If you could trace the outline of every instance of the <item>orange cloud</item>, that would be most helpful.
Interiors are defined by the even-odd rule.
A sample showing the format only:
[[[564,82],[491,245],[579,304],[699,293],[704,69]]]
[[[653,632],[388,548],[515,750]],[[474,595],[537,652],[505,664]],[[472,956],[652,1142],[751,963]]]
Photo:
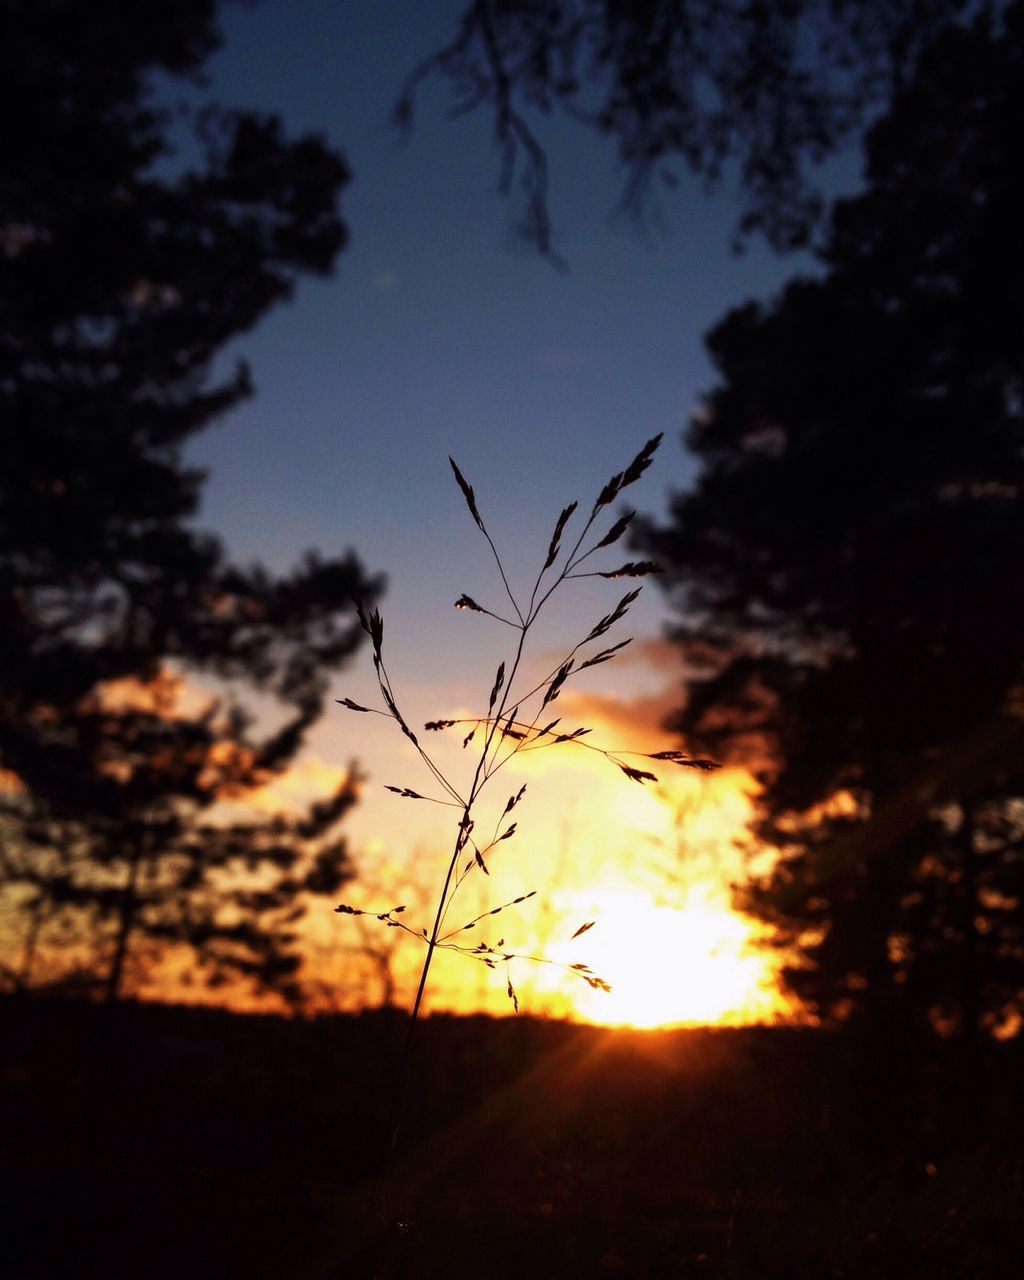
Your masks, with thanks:
[[[308,754],[295,761],[282,773],[253,788],[233,794],[223,807],[229,811],[233,820],[244,819],[247,813],[254,815],[290,817],[297,816],[306,810],[310,804],[336,794],[351,778],[349,768],[332,764],[315,755]]]

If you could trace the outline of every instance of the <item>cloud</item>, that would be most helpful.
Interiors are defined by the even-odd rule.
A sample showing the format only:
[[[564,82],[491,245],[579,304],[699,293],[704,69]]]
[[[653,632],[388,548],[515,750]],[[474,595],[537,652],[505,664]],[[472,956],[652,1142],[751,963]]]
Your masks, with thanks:
[[[648,674],[654,678],[654,687],[644,691],[620,695],[587,691],[574,686],[571,676],[552,708],[552,715],[562,715],[564,729],[580,725],[593,729],[596,741],[598,728],[609,745],[627,750],[655,751],[679,745],[678,739],[664,728],[664,722],[679,704],[681,696],[680,679],[685,668],[678,647],[660,637],[637,637],[608,664],[596,669],[612,678],[616,670],[633,674]],[[557,666],[562,656],[553,652],[538,662],[543,668]]]
[[[558,704],[566,720],[601,732],[602,739],[607,739],[609,747],[625,750],[652,752],[679,744],[664,728],[663,723],[675,704],[674,691],[664,691],[627,698],[571,690],[563,694]]]
[[[658,636],[635,636],[627,646],[617,652],[610,665],[603,665],[598,669],[600,673],[606,673],[606,683],[614,678],[614,672],[625,670],[642,674],[646,673],[656,678],[669,677],[664,686],[664,697],[678,703],[681,696],[680,683],[687,669],[685,661],[678,645],[672,641]],[[565,657],[562,650],[550,649],[536,654],[533,661],[536,666],[545,670],[556,669]],[[587,648],[577,661],[601,647],[598,642]]]
[[[666,673],[680,677],[686,668],[679,645],[665,638],[649,636],[635,638],[632,644],[622,651],[617,660],[620,666],[643,667],[655,673]]]
[[[350,772],[347,768],[332,764],[313,754],[306,754],[287,768],[284,772],[253,788],[240,791],[220,802],[218,813],[237,821],[252,820],[259,816],[297,817],[305,812],[312,803],[324,800],[338,793],[350,778]]]

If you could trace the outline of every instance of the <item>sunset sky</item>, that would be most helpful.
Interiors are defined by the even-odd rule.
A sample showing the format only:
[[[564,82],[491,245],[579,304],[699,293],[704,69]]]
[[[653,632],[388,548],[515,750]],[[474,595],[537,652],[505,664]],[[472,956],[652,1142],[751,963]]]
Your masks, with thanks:
[[[0,1174],[5,1212],[0,1277],[294,1280],[420,1277],[1010,1277],[1019,1274],[1024,1104],[1024,258],[1015,228],[1024,222],[1024,0],[765,4],[739,0],[0,0],[8,135],[0,175],[0,733]]]
[[[452,610],[459,594],[496,604],[493,562],[458,493],[446,460],[451,452],[471,483],[515,584],[524,586],[542,560],[558,510],[573,498],[585,501],[656,432],[666,437],[653,467],[627,497],[646,514],[662,512],[667,494],[691,478],[679,431],[714,379],[700,338],[725,310],[751,296],[766,297],[795,272],[814,267],[807,255],[778,259],[755,239],[739,257],[729,251],[741,208],[728,183],[713,196],[684,175],[642,226],[615,212],[623,182],[612,152],[584,131],[546,121],[555,241],[569,268],[561,273],[515,239],[513,205],[498,193],[499,158],[485,114],[447,121],[448,90],[442,82],[423,85],[413,135],[403,142],[388,118],[406,73],[450,36],[460,4],[300,2],[227,7],[224,47],[209,65],[209,99],[280,113],[291,133],[315,129],[345,154],[354,176],[341,201],[351,238],[330,281],[302,284],[292,305],[279,308],[225,357],[252,361],[258,395],[193,444],[190,459],[210,471],[200,523],[223,536],[233,556],[286,570],[310,546],[331,553],[350,546],[389,582],[383,605],[387,662],[410,723],[479,712],[509,637],[496,622]],[[768,1016],[774,1007],[769,972],[746,956],[747,926],[728,912],[728,884],[744,867],[735,843],[750,810],[749,782],[730,773],[703,776],[663,767],[659,787],[636,785],[594,754],[567,748],[553,764],[508,771],[510,786],[528,782],[518,836],[485,887],[501,900],[535,888],[539,894],[506,927],[509,936],[554,958],[587,961],[621,992],[603,1000],[549,965],[517,966],[513,981],[530,1006],[605,1020],[656,1022]],[[354,761],[369,778],[347,830],[367,880],[388,888],[429,880],[452,837],[447,813],[384,792],[383,783],[423,789],[424,771],[392,724],[338,709],[313,732],[307,757],[280,790],[310,795]],[[627,653],[582,677],[558,704],[567,722],[590,725],[606,745],[654,751],[674,744],[659,726],[679,694],[681,670],[671,648],[659,641],[667,615],[651,584],[608,641],[638,637]],[[621,583],[569,583],[546,628],[539,628],[531,670],[549,664],[622,596]],[[434,1005],[506,1007],[505,978],[457,957],[437,968]],[[351,922],[333,915],[310,923],[318,971],[333,975],[356,940]],[[336,679],[335,695],[375,699],[369,653]],[[591,918],[599,921],[569,954],[558,940]],[[444,763],[462,767],[454,737],[435,743]],[[833,186],[857,173],[849,156],[834,168]],[[641,992],[652,984],[674,988],[658,1002]]]

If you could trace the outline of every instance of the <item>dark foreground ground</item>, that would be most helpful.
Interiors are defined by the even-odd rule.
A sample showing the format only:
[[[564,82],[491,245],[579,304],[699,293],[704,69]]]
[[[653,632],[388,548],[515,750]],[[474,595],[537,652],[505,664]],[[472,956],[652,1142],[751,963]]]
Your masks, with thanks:
[[[926,1051],[864,1044],[815,1032],[765,1029],[614,1033],[529,1020],[432,1019],[422,1029],[409,1120],[382,1214],[369,1209],[373,1174],[381,1158],[402,1022],[379,1015],[305,1023],[149,1006],[108,1010],[82,1004],[4,1001],[0,1003],[0,1275],[6,1280],[147,1279],[336,1280],[376,1276],[540,1280],[546,1277],[917,1278],[1017,1277],[1024,1274],[1023,1046],[1012,1043],[969,1065],[946,1045]]]

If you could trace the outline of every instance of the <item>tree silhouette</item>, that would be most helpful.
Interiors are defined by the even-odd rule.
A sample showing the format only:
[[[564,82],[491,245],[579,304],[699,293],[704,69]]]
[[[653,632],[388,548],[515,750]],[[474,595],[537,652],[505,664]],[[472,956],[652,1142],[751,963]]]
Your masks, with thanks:
[[[183,463],[182,445],[253,390],[244,364],[225,376],[212,371],[222,347],[290,294],[301,273],[327,274],[346,238],[336,199],[348,176],[344,161],[314,137],[286,140],[278,119],[218,108],[190,118],[198,159],[187,166],[170,151],[167,118],[151,104],[149,82],[156,73],[194,80],[218,41],[215,0],[149,0],[126,6],[114,0],[5,0],[0,93],[8,130],[0,179],[0,407],[5,427],[0,489],[0,809],[5,906],[21,915],[26,970],[41,947],[68,941],[66,964],[118,995],[132,946],[186,949],[211,982],[240,975],[279,990],[291,983],[299,960],[290,946],[303,890],[333,895],[347,870],[336,824],[355,797],[351,779],[309,809],[250,826],[235,802],[287,770],[322,707],[328,676],[359,644],[350,598],[377,592],[353,555],[325,562],[312,554],[287,578],[229,564],[217,540],[192,528],[204,476]]]
[[[692,423],[686,440],[704,467],[693,490],[674,499],[670,524],[645,527],[640,546],[667,563],[666,586],[684,619],[677,630],[694,672],[677,726],[707,749],[750,762],[767,786],[762,834],[783,849],[776,873],[751,893],[749,905],[779,926],[781,944],[800,947],[811,966],[790,970],[790,981],[825,1017],[862,1012],[880,1024],[899,1016],[942,1021],[967,1033],[1020,1015],[1024,985],[1024,734],[1021,693],[1024,664],[1024,470],[1024,272],[1019,240],[1024,208],[1018,137],[1024,116],[1024,6],[1017,2],[999,19],[945,32],[923,55],[918,73],[868,139],[868,190],[834,210],[821,279],[795,282],[772,307],[744,306],[730,313],[708,339],[722,380]]]
[[[749,200],[740,231],[763,230],[777,248],[791,248],[805,243],[824,205],[807,170],[854,136],[867,119],[885,107],[913,69],[922,46],[940,27],[984,6],[959,0],[917,0],[899,5],[876,0],[792,0],[788,3],[719,4],[698,0],[473,0],[462,12],[455,37],[413,72],[397,107],[399,121],[411,121],[416,87],[425,77],[439,73],[452,84],[456,115],[481,108],[493,112],[496,136],[503,153],[503,186],[510,188],[519,166],[523,197],[522,233],[545,254],[553,253],[548,201],[548,171],[539,116],[560,113],[614,140],[627,177],[623,205],[638,211],[657,182],[674,186],[676,162],[713,181],[735,162]]]

